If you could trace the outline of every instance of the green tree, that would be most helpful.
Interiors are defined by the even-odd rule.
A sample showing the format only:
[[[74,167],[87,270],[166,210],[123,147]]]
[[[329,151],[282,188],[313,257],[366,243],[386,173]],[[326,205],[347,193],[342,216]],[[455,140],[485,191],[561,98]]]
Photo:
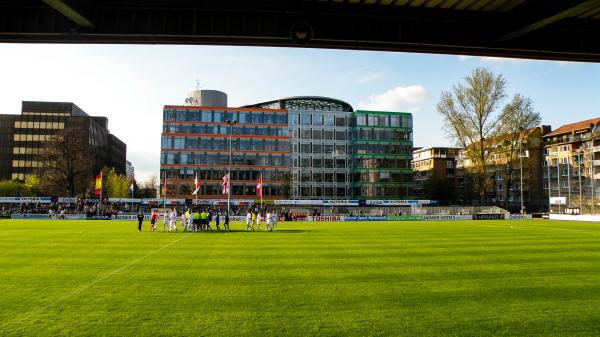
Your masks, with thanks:
[[[36,175],[31,175],[25,178],[24,186],[26,190],[27,195],[25,196],[44,196],[40,188],[41,188],[41,182],[38,176]]]
[[[23,193],[26,190],[25,185],[16,181],[10,180],[4,180],[0,181],[0,197],[15,197],[24,196]]]
[[[125,175],[119,174],[114,171],[114,169],[109,169],[105,168],[103,171],[103,186],[104,190],[103,193],[105,197],[114,198],[125,198],[129,197],[129,184]]]
[[[485,203],[486,195],[493,187],[493,181],[488,172],[489,160],[494,151],[500,130],[500,113],[499,109],[506,96],[505,91],[505,80],[502,75],[497,75],[485,68],[476,68],[469,76],[465,77],[464,81],[455,85],[451,91],[443,91],[437,109],[443,120],[445,128],[449,136],[455,140],[457,144],[465,149],[467,158],[473,163],[469,168],[469,173],[475,177],[475,186],[481,203]]]

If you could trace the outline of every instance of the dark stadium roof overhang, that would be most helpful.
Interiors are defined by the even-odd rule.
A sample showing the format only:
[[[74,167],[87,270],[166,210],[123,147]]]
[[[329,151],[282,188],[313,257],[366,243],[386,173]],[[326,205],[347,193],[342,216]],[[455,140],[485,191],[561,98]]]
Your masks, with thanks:
[[[351,105],[343,101],[333,98],[318,96],[293,96],[265,102],[248,105],[242,107],[252,107],[269,108],[295,110],[308,110],[331,111],[336,111],[353,112],[353,109]]]
[[[600,0],[337,0],[130,0],[0,0],[0,42],[187,44],[203,44],[355,49],[439,53],[584,61],[600,61]]]

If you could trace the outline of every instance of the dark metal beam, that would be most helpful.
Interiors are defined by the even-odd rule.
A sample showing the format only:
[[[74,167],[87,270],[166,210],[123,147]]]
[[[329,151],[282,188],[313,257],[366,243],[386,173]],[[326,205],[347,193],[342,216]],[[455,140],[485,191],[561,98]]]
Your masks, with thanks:
[[[80,4],[73,0],[41,0],[45,3],[66,17],[73,22],[82,27],[94,27],[94,24],[81,12],[83,12],[81,4]]]
[[[562,1],[563,5],[568,6],[568,7],[552,15],[543,18],[532,23],[528,24],[498,38],[498,41],[507,41],[524,35],[544,27],[561,20],[577,16],[600,6],[600,0],[588,0],[573,6],[573,1]],[[547,2],[541,2],[538,6],[548,6]]]
[[[528,1],[508,11],[476,11],[388,5],[295,0],[94,0],[94,6],[80,12],[93,26],[81,26],[38,0],[0,0],[0,42],[171,44],[231,45],[324,48],[417,52],[600,62],[600,21],[587,18],[568,18],[546,25],[514,39],[499,42],[496,38],[568,9],[565,4],[573,8],[575,1],[554,0]],[[70,4],[85,4],[87,0],[62,0]],[[588,1],[580,0],[578,5]]]

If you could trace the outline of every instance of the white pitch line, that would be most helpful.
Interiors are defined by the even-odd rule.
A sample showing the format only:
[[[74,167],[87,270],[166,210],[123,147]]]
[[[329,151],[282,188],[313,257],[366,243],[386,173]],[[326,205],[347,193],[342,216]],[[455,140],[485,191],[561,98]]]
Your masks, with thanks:
[[[558,230],[567,231],[584,232],[588,232],[592,230],[574,229],[557,228],[539,227],[535,226],[537,227],[531,227],[535,229],[535,228],[551,230]]]
[[[6,331],[6,326],[15,325],[33,317],[45,310],[63,301],[80,293],[94,285],[107,279],[118,273],[123,271],[157,253],[177,243],[190,236],[192,234],[188,234],[161,247],[121,267],[116,269],[109,273],[101,277],[82,286],[68,294],[48,304],[20,317],[19,319],[8,322],[4,324],[0,331]]]
[[[482,224],[475,224],[473,225],[488,227],[500,228],[511,229],[538,229],[555,230],[564,231],[585,232],[589,232],[592,230],[574,229],[556,228],[542,227],[536,226],[532,227],[522,226],[518,225],[517,227],[512,227],[515,225],[507,226],[494,225]]]

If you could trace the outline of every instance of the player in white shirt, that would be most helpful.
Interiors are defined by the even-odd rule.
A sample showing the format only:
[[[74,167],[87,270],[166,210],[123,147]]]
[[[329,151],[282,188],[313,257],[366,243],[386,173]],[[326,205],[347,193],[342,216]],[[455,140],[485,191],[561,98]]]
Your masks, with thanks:
[[[177,221],[177,213],[175,209],[174,208],[170,215],[169,232],[173,229],[174,229],[177,231],[176,223]]]
[[[196,229],[193,223],[193,218],[194,212],[192,211],[190,211],[188,217],[187,222],[188,220],[188,231],[196,232]]]
[[[167,209],[165,212],[163,218],[163,232],[164,232],[166,227],[169,222],[169,218],[170,214]]]
[[[246,230],[249,231],[253,230],[252,219],[252,215],[251,211],[248,211],[246,217]]]
[[[278,230],[277,223],[277,212],[272,212],[271,216],[272,228],[274,231]]]
[[[266,230],[270,232],[271,230],[272,232],[271,221],[271,214],[268,210],[266,214]]]
[[[181,222],[180,227],[181,225],[182,232],[186,230],[186,221],[187,223],[186,213],[184,212],[182,212],[181,217]]]
[[[257,231],[261,231],[260,230],[261,223],[264,219],[262,214],[263,213],[259,211],[256,216]]]

